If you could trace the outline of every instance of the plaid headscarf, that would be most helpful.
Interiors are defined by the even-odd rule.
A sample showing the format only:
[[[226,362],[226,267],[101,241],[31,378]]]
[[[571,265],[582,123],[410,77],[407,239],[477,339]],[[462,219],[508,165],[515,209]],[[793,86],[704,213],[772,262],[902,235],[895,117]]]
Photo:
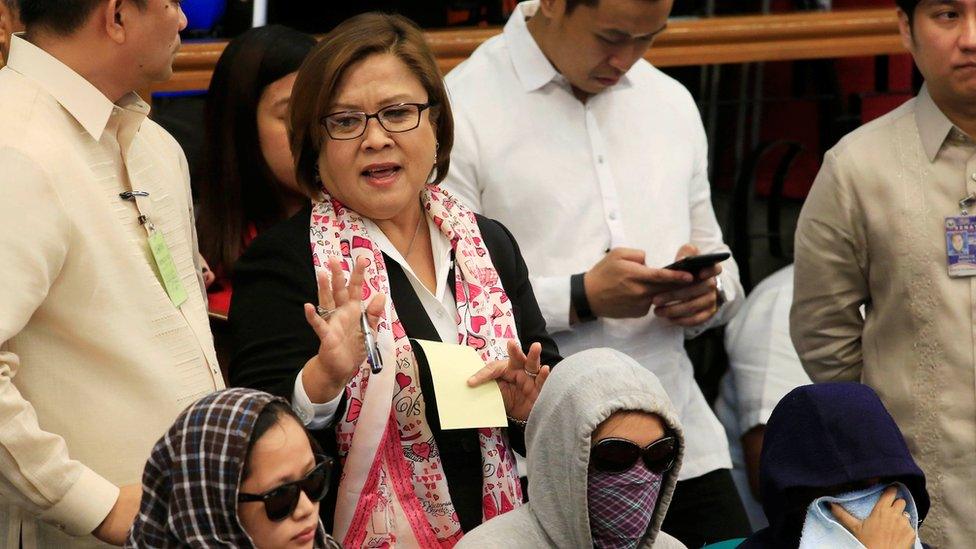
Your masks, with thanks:
[[[125,546],[129,548],[223,547],[253,549],[254,545],[237,518],[238,490],[252,431],[261,412],[271,401],[286,401],[266,393],[250,389],[234,388],[213,393],[201,399],[184,411],[155,446],[147,463],[143,477],[143,494],[140,510]],[[325,532],[320,521],[315,548],[338,548],[337,544]]]

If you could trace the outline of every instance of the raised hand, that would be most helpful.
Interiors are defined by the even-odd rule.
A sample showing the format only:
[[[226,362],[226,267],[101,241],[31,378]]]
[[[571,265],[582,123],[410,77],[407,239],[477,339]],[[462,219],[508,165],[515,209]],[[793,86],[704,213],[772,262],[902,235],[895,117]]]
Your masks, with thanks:
[[[913,547],[916,537],[916,533],[905,510],[906,506],[906,501],[897,497],[897,488],[890,487],[885,490],[867,518],[862,521],[852,515],[839,505],[831,502],[831,511],[837,520],[856,537],[858,541],[868,549],[907,549]]]
[[[474,387],[493,380],[497,381],[501,391],[507,415],[514,419],[522,421],[526,420],[550,371],[550,367],[541,365],[541,344],[537,342],[530,346],[528,354],[523,353],[517,342],[509,339],[507,346],[509,354],[508,360],[492,361],[468,379],[468,386]]]
[[[308,361],[302,371],[302,381],[306,392],[312,402],[325,403],[337,397],[358,370],[366,357],[363,334],[360,323],[365,268],[368,260],[361,258],[357,260],[347,286],[339,260],[331,257],[328,263],[331,279],[321,272],[317,273],[320,314],[314,305],[306,303],[304,307],[306,319],[320,339],[319,353]],[[379,294],[374,296],[366,306],[368,325],[375,331],[384,309],[385,295]]]

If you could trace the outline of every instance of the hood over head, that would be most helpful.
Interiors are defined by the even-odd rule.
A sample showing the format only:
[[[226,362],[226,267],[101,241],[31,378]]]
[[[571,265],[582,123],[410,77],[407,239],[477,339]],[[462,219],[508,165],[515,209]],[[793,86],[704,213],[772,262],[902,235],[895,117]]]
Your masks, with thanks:
[[[925,486],[925,476],[912,457],[900,431],[878,396],[870,387],[859,383],[826,383],[798,387],[786,395],[775,407],[766,426],[760,462],[760,487],[764,511],[771,526],[753,535],[743,547],[797,547],[806,510],[814,498],[835,491],[839,486],[841,492],[854,490],[857,483],[879,478],[883,482],[900,481],[911,491],[920,520],[928,513],[930,502]]]
[[[591,349],[567,357],[552,370],[529,416],[526,432],[526,443],[528,452],[529,506],[549,539],[557,547],[592,547],[587,501],[588,471],[592,432],[615,412],[622,410],[640,410],[658,415],[678,440],[678,454],[674,466],[663,478],[655,512],[641,545],[648,544],[657,536],[676,483],[684,448],[683,434],[671,401],[656,376],[622,353],[609,349]]]
[[[272,401],[288,402],[264,392],[248,389],[236,388],[216,392],[202,398],[184,411],[154,447],[143,474],[143,494],[140,510],[125,546],[130,547],[182,548],[187,547],[228,547],[252,549],[255,545],[238,520],[237,507],[238,490],[253,429],[262,410]],[[320,523],[314,547],[331,547],[323,527]]]

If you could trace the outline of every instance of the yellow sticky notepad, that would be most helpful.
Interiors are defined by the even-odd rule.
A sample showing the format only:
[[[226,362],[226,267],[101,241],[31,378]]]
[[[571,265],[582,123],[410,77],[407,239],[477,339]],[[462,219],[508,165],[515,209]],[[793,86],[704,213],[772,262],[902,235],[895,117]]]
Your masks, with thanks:
[[[508,425],[501,392],[496,382],[490,382],[474,388],[467,386],[467,379],[486,365],[477,353],[470,347],[423,340],[413,340],[420,344],[429,365],[433,383],[441,426],[443,430],[469,428],[503,427]]]

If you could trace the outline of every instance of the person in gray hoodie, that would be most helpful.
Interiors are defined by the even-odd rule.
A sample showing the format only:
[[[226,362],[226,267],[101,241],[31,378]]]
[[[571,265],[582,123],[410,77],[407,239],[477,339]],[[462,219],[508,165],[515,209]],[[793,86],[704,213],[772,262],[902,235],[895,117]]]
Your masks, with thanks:
[[[684,447],[683,434],[672,404],[656,376],[624,354],[608,349],[589,349],[566,358],[551,373],[528,417],[525,437],[528,456],[529,503],[482,524],[464,536],[457,547],[461,549],[498,547],[515,548],[557,547],[562,548],[645,548],[666,549],[686,547],[660,529],[675,487]]]

